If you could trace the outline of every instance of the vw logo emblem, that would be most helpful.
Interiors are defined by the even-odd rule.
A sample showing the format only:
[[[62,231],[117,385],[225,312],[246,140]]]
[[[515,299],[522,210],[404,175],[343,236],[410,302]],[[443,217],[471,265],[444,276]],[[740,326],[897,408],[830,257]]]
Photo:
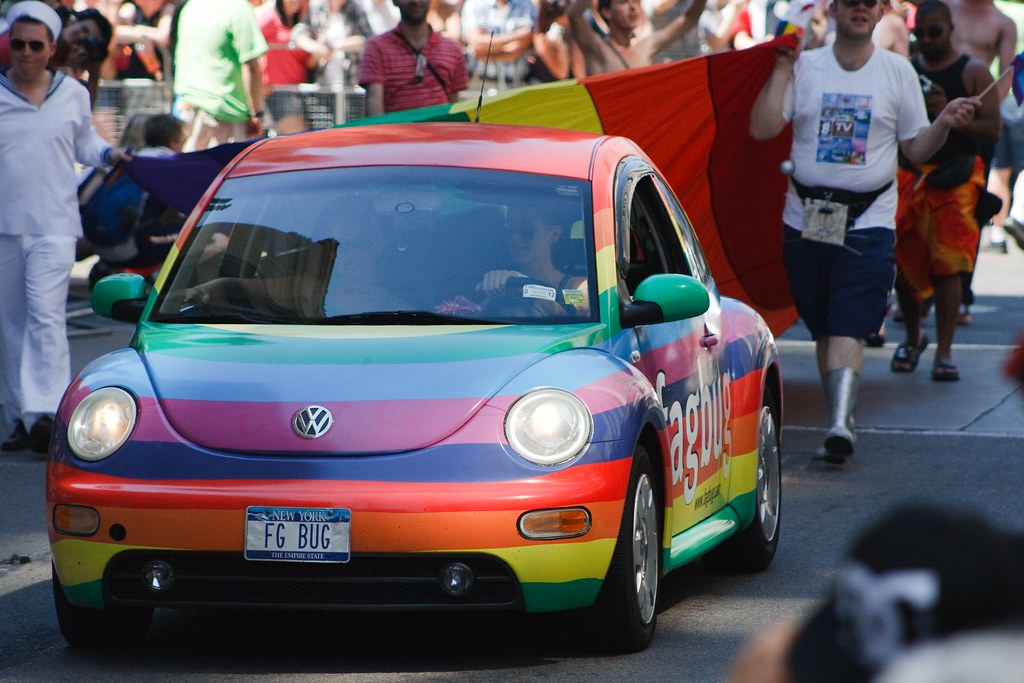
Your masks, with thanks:
[[[333,417],[330,411],[323,406],[311,405],[296,413],[293,419],[292,424],[294,431],[303,438],[312,439],[318,438],[326,434],[333,424]]]

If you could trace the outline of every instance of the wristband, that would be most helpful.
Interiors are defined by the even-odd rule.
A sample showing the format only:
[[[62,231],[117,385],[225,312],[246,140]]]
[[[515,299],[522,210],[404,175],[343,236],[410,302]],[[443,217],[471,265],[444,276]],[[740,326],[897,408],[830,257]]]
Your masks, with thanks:
[[[264,110],[260,110],[253,112],[250,114],[250,118],[263,118],[264,114]]]

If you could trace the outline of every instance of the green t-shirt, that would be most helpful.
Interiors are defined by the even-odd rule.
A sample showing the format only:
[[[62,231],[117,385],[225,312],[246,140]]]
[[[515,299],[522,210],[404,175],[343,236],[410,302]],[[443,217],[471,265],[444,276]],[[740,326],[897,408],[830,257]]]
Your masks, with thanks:
[[[268,50],[268,46],[257,24],[253,7],[245,0],[190,0],[183,8],[179,17],[177,46],[175,52],[174,90],[184,102],[209,114],[219,120],[235,122],[249,119],[249,105],[242,72],[244,64],[261,56]]]

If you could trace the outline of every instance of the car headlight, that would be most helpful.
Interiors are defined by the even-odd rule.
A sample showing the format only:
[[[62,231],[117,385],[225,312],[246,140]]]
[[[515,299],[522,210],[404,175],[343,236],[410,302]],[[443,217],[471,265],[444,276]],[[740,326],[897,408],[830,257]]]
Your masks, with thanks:
[[[96,461],[107,457],[117,450],[127,440],[136,422],[137,410],[134,398],[124,390],[112,387],[107,387],[98,390],[87,396],[78,404],[71,417],[68,428],[68,442],[73,453],[84,460]]]
[[[574,395],[562,390],[548,388],[532,391],[519,399],[510,407],[505,420],[505,435],[510,445],[519,455],[533,463],[544,465],[555,465],[569,460],[579,454],[590,441],[593,431],[593,418],[586,405]]]

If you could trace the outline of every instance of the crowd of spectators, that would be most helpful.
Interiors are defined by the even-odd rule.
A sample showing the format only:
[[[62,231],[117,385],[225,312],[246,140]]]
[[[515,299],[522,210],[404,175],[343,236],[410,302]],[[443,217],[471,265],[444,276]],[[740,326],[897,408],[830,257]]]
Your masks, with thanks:
[[[452,41],[463,53],[469,78],[463,97],[512,87],[588,75],[585,46],[596,41],[628,56],[628,66],[669,61],[715,51],[742,48],[769,38],[780,11],[773,0],[706,0],[664,0],[584,0],[587,35],[576,37],[568,19],[570,0],[422,0],[430,30]],[[391,0],[245,0],[252,8],[255,21],[267,45],[260,59],[263,101],[250,103],[253,112],[265,112],[262,122],[274,133],[289,133],[317,126],[311,119],[309,92],[340,94],[345,88],[360,85],[360,64],[369,39],[395,30],[400,20],[399,5]],[[95,107],[100,82],[117,87],[127,79],[147,79],[168,100],[176,73],[175,53],[179,42],[179,17],[190,0],[48,0],[77,32],[88,28],[88,36],[65,36],[65,49],[74,45],[81,54],[59,55],[53,62],[89,84]],[[2,15],[18,0],[0,0],[0,66],[8,63]],[[631,12],[625,40],[613,22]],[[100,133],[114,140],[119,131],[98,121]],[[605,70],[590,60],[590,74]],[[134,111],[119,112],[125,121]]]

